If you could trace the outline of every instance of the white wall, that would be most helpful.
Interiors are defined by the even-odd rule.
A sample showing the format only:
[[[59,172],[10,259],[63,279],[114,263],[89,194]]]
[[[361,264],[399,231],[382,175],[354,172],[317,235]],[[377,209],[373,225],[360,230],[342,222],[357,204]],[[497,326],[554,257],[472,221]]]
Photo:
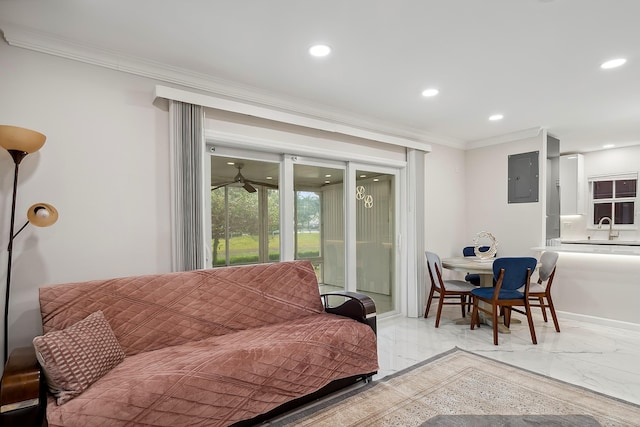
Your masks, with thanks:
[[[584,162],[585,176],[612,174],[613,173],[640,172],[640,144],[635,146],[625,147],[598,151],[590,152],[584,154]]]
[[[465,154],[466,191],[457,196],[466,198],[466,243],[470,245],[477,232],[484,231],[492,233],[498,242],[498,256],[534,256],[537,254],[530,248],[542,245],[545,237],[544,220],[545,216],[544,195],[545,180],[543,173],[543,166],[546,161],[546,151],[543,146],[543,132],[539,136],[491,146],[467,150]],[[508,177],[508,155],[539,151],[540,182],[539,187],[539,202],[531,203],[507,203]]]
[[[26,210],[33,203],[46,201],[57,207],[60,217],[53,227],[41,229],[30,226],[19,235],[14,243],[10,316],[10,348],[29,344],[34,335],[41,333],[37,288],[45,285],[76,281],[170,271],[168,113],[152,105],[156,81],[14,47],[0,41],[0,95],[0,121],[5,124],[25,127],[45,133],[47,141],[41,150],[24,158],[20,169],[16,221],[20,227],[26,219]],[[0,150],[0,269],[2,292],[4,296],[13,163],[5,150]]]
[[[442,257],[460,256],[466,234],[465,211],[465,155],[463,150],[440,145],[432,144],[432,151],[426,155],[426,224],[425,229],[426,249],[437,253]]]
[[[462,255],[462,249],[467,241],[465,182],[465,154],[463,150],[440,145],[432,144],[432,152],[426,155],[425,216],[425,246],[426,250],[437,253],[442,258]],[[460,274],[446,270],[442,272],[444,278],[459,278]],[[424,306],[426,302],[426,291],[420,290],[424,292],[420,297]],[[430,287],[429,274],[425,272],[426,287]],[[423,258],[424,269],[426,265]]]

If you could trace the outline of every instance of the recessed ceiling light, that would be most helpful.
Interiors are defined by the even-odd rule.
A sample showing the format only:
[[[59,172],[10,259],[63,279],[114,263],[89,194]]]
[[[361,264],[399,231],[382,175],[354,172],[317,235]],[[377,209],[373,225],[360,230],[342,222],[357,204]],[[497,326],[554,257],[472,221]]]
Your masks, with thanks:
[[[606,144],[602,146],[602,147],[606,149],[615,147],[615,145],[613,144]]]
[[[266,178],[267,180],[271,180],[274,178],[271,176],[267,176]]]
[[[501,114],[496,114],[489,117],[490,122],[491,121],[497,121],[502,120],[504,116]]]
[[[601,68],[605,69],[609,69],[614,68],[621,66],[626,63],[626,59],[622,58],[617,58],[619,59],[615,59],[607,61],[602,64],[601,63]]]
[[[329,180],[325,180],[324,182],[325,184],[329,184],[331,182]]]
[[[363,174],[358,177],[362,178],[366,178],[367,176],[368,175]]]
[[[373,181],[375,182],[379,182],[379,179],[378,178],[374,178]]]
[[[326,173],[325,178],[330,178],[331,176],[331,174],[327,174]]]
[[[329,46],[320,44],[319,45],[315,45],[313,46],[309,49],[309,53],[313,56],[318,57],[322,57],[327,56],[331,52],[331,48]]]
[[[577,159],[577,156],[568,156],[567,158],[568,160],[572,160]]]
[[[233,165],[236,163],[232,162],[227,162],[227,165]]]
[[[425,97],[431,97],[436,95],[439,93],[438,89],[432,88],[430,88],[423,91],[422,94]]]

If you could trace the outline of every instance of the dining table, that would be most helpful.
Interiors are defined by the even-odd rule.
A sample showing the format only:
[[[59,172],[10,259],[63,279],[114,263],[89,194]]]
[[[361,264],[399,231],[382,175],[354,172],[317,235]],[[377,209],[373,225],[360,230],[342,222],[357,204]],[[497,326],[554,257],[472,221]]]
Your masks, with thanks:
[[[491,258],[485,259],[474,256],[467,257],[456,257],[444,258],[441,260],[443,268],[454,271],[466,273],[471,273],[478,274],[480,278],[480,287],[493,287],[493,262],[496,258]],[[479,312],[480,322],[491,326],[492,320],[482,312]],[[498,325],[499,333],[509,334],[512,332],[502,323]],[[470,317],[456,319],[456,324],[470,324]],[[521,320],[512,317],[511,323],[521,323]]]
[[[455,271],[469,273],[479,274],[480,278],[480,286],[486,287],[493,286],[493,262],[495,258],[484,259],[474,256],[470,256],[466,257],[457,257],[445,258],[441,260],[443,268]]]

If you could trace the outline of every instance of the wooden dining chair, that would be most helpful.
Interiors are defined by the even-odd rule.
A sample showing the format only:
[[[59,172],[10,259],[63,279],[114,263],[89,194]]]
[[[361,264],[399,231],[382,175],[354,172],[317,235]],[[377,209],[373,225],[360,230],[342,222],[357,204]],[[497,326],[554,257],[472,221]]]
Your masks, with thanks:
[[[438,307],[436,316],[435,327],[438,329],[443,305],[461,305],[462,315],[465,318],[465,306],[471,303],[470,291],[476,287],[468,282],[460,280],[442,280],[442,264],[438,254],[426,250],[425,255],[427,262],[427,266],[431,281],[431,286],[424,316],[426,319],[435,293],[439,294],[434,298],[438,298]]]
[[[530,278],[537,265],[537,259],[530,257],[505,257],[496,259],[493,263],[493,271],[496,284],[493,288],[488,287],[474,288],[471,292],[473,299],[473,309],[471,323],[471,331],[476,326],[480,327],[479,316],[479,310],[491,316],[492,321],[494,345],[498,345],[498,321],[501,309],[503,309],[505,326],[510,327],[511,314],[512,310],[526,315],[533,344],[537,343],[529,299]],[[481,301],[485,303],[485,307],[478,306]],[[523,309],[515,308],[516,307],[523,307]]]
[[[530,307],[541,307],[544,322],[548,322],[546,310],[548,308],[554,323],[555,331],[560,332],[559,324],[555,310],[551,294],[551,288],[555,274],[558,257],[558,252],[547,251],[542,254],[540,259],[539,276],[538,281],[530,285],[529,292]]]

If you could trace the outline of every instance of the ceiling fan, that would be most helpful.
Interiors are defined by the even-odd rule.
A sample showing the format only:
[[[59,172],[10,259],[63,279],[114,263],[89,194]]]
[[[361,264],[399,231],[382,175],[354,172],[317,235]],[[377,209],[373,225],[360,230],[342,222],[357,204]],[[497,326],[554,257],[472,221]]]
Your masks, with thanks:
[[[277,189],[279,186],[269,183],[267,183],[250,180],[247,179],[242,175],[241,170],[245,165],[241,163],[233,165],[238,169],[238,172],[232,181],[220,184],[212,187],[212,191],[223,187],[233,185],[233,186],[242,187],[249,193],[253,193],[257,191],[255,187],[251,184]]]

